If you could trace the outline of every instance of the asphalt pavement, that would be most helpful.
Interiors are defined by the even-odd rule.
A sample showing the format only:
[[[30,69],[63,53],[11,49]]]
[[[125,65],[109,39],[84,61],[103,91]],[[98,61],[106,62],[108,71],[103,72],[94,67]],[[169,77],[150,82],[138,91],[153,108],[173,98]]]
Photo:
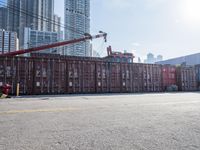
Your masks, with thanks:
[[[0,100],[0,150],[200,150],[200,93],[162,93],[160,94],[117,94],[95,95],[70,95],[48,96],[31,96]]]

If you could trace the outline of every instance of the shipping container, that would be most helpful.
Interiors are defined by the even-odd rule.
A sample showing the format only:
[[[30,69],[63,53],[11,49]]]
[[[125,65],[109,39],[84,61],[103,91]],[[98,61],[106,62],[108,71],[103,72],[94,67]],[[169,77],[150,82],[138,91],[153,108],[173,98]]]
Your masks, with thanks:
[[[108,70],[109,72],[109,92],[114,93],[118,93],[122,92],[122,88],[121,73],[121,68],[120,63],[117,63],[111,62],[110,61]]]
[[[34,58],[33,64],[34,68],[33,75],[34,79],[33,80],[33,86],[34,88],[33,93],[36,94],[51,94],[51,80],[52,76],[51,71],[51,59],[45,58]]]
[[[73,60],[67,60],[66,63],[67,68],[66,69],[66,78],[67,84],[66,82],[67,86],[67,93],[71,94],[76,93],[82,93],[83,89],[83,61]]]
[[[160,92],[165,90],[172,85],[178,85],[180,91],[195,91],[200,85],[200,65],[193,67],[182,66],[178,67],[166,65],[162,66],[161,65],[149,64],[125,63],[109,62],[102,59],[85,57],[76,57],[58,56],[58,55],[47,57],[47,55],[38,54],[31,57],[0,57],[0,86],[7,84],[12,85],[11,94],[16,94],[16,89],[18,82],[20,86],[19,92],[24,95],[39,94],[64,94],[93,93],[120,93],[153,92]]]
[[[14,58],[16,59],[16,64],[17,68],[16,66],[17,71],[16,82],[17,82],[14,87],[16,87],[16,84],[19,83],[19,93],[22,94],[33,94],[33,63],[32,59],[24,57],[18,57]]]
[[[161,92],[162,90],[162,82],[161,78],[162,76],[161,67],[162,67],[161,65],[151,64],[144,64],[142,65],[143,69],[143,92]]]
[[[18,83],[19,85],[19,93],[22,94],[32,94],[32,89],[33,89],[32,85],[33,81],[32,70],[33,65],[32,60],[25,57],[1,57],[0,60],[0,86],[4,85],[5,84],[10,84],[11,86],[11,90],[10,94],[14,95],[15,93],[16,95],[17,85]]]
[[[119,64],[122,66],[120,66],[121,70],[121,92],[126,93],[131,93],[133,91],[133,87],[132,82],[133,82],[132,78],[133,80],[132,76],[133,78],[133,73],[132,68],[133,70],[132,64],[128,63],[123,63]]]
[[[136,63],[132,64],[132,92],[136,93],[139,92],[143,92],[143,64],[139,64]]]
[[[96,92],[99,93],[108,93],[109,91],[109,76],[110,78],[109,73],[110,73],[109,70],[109,64],[108,62],[98,61],[96,63]]]
[[[67,86],[66,81],[66,61],[61,59],[52,59],[51,62],[51,84],[50,86],[51,90],[51,94],[62,94],[66,93],[66,84]]]
[[[3,86],[5,84],[10,84],[11,86],[11,92],[9,93],[14,94],[15,94],[16,90],[16,86],[17,82],[16,83],[17,72],[17,68],[16,63],[17,63],[15,58],[1,57],[0,60],[0,86]]]
[[[163,91],[167,91],[170,90],[170,87],[172,92],[174,90],[175,91],[178,89],[171,89],[176,86],[177,86],[176,83],[176,67],[171,65],[163,65],[162,68],[162,85]]]
[[[179,66],[181,67],[177,67],[177,75],[176,79],[177,77],[177,82],[179,90],[180,91],[196,91],[197,89],[197,83],[196,76],[195,67],[191,66]]]
[[[83,61],[82,64],[82,78],[83,76],[82,83],[82,93],[95,93],[96,91],[96,80],[95,75],[96,77],[95,73],[96,74],[95,61]]]

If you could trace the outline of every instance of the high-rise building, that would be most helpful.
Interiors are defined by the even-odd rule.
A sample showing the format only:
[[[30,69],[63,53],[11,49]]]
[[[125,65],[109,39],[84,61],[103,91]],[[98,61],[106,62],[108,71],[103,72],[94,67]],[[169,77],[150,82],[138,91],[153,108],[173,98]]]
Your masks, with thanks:
[[[59,15],[54,14],[54,18],[53,21],[54,19],[53,28],[53,32],[57,32],[58,34],[58,39],[59,41],[63,41],[63,34],[64,36],[63,31],[61,31],[61,25],[62,27],[61,22],[61,17],[57,16]]]
[[[24,49],[26,49],[36,47],[43,45],[51,44],[57,42],[58,42],[58,34],[57,32],[43,31],[33,30],[29,28],[25,28],[24,35],[25,39],[24,37]],[[58,52],[59,48],[53,48],[46,50],[40,52],[42,53],[54,53],[56,54],[61,52]]]
[[[156,61],[156,62],[161,61],[163,60],[163,56],[162,55],[158,55]]]
[[[15,32],[11,32],[3,30],[0,30],[0,53],[5,53],[15,51],[18,49],[17,46],[18,45],[17,42],[17,34]]]
[[[54,4],[54,0],[8,0],[8,7],[7,5],[8,11],[8,30],[17,32],[19,37],[20,43],[20,47],[23,48],[24,40],[24,28],[27,27],[28,27],[34,30],[45,31],[53,31],[53,24]]]
[[[7,8],[5,7],[0,7],[0,29],[2,29],[6,30],[7,28]]]
[[[90,0],[65,0],[65,40],[69,40],[77,38],[83,37],[85,33],[90,33]],[[66,53],[67,55],[80,56],[89,56],[90,45],[89,41],[85,42],[81,42],[77,44],[73,44],[68,46],[66,46]]]
[[[54,14],[54,18],[53,21],[54,19],[53,28],[53,32],[61,32],[61,17],[57,16],[59,15]]]
[[[163,60],[163,56],[161,55],[156,56],[158,57],[154,57],[154,54],[151,53],[147,54],[147,59],[143,62],[146,63],[154,64],[155,62]]]

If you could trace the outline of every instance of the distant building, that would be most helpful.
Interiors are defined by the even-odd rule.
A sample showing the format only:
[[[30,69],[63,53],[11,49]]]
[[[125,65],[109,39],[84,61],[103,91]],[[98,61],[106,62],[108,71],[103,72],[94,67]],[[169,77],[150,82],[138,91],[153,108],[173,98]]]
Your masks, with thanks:
[[[65,32],[61,31],[61,25],[62,27],[61,22],[61,17],[59,17],[59,16],[54,14],[54,19],[53,28],[53,32],[57,32],[58,34],[58,39],[59,41],[63,41],[64,33]]]
[[[158,55],[156,61],[156,62],[161,61],[163,60],[163,56],[162,55]]]
[[[189,55],[175,58],[163,61],[156,62],[156,64],[164,64],[179,65],[183,64],[188,65],[193,65],[200,64],[200,53],[196,53],[196,54]]]
[[[28,27],[34,30],[45,31],[53,31],[53,24],[54,4],[54,0],[8,0],[7,4],[8,12],[8,25],[7,30],[17,32],[19,39],[20,43],[20,47],[23,48],[24,46],[24,28],[27,27]]]
[[[147,53],[147,58],[144,62],[144,63],[153,64],[158,61],[162,61],[163,60],[163,56],[161,55],[156,56],[158,57],[154,57],[154,54],[150,53],[148,55]]]
[[[18,49],[17,45],[18,47],[17,40],[18,42],[17,38],[17,34],[15,32],[11,32],[3,30],[0,30],[0,53],[5,53],[14,51],[18,50]]]
[[[53,28],[53,32],[61,32],[61,17],[57,16],[59,15],[54,14],[54,18],[53,21],[54,19]]]
[[[58,38],[58,34],[57,32],[41,31],[33,30],[29,28],[25,28],[24,35],[24,49],[26,49],[36,47],[43,45],[45,45],[57,42],[59,41]],[[53,53],[57,54],[61,52],[58,52],[58,48],[53,48],[46,50],[40,52],[44,53]]]
[[[141,63],[142,62],[140,57],[138,57],[138,63]]]
[[[90,33],[90,0],[65,0],[65,40],[70,40],[78,38],[83,37],[85,33]],[[68,46],[66,46],[66,49],[67,55],[80,56],[89,56],[90,46],[90,42],[88,41],[80,42],[76,44],[72,44]]]
[[[2,29],[6,30],[7,28],[7,8],[5,7],[0,7],[0,29]]]

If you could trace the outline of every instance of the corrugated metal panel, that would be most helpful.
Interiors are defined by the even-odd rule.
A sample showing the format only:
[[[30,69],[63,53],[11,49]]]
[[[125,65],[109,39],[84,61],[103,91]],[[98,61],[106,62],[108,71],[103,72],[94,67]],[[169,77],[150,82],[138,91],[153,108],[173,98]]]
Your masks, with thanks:
[[[83,79],[82,89],[83,91],[81,92],[86,93],[95,93],[96,91],[96,86],[95,75],[96,71],[95,73],[96,70],[95,69],[96,65],[95,67],[95,62],[93,61],[83,61],[82,63],[83,65],[82,64],[83,69],[82,67],[83,73],[83,77],[82,81]]]
[[[110,64],[109,62],[109,77],[110,75],[109,81],[110,85],[109,83],[109,92],[116,93],[120,93],[122,91],[121,78],[121,72],[120,63],[115,63],[111,62]]]
[[[67,93],[82,93],[83,89],[82,90],[83,84],[83,65],[82,61],[75,61],[67,60],[67,68],[66,72],[67,71],[66,75],[67,79]]]
[[[10,84],[11,86],[11,94],[16,94],[16,87],[18,82],[20,84],[20,88],[19,90],[20,94],[32,94],[33,85],[32,87],[33,79],[32,73],[33,67],[32,61],[33,60],[22,57],[8,57],[3,58],[0,58],[0,86],[4,84]]]
[[[107,62],[96,62],[96,92],[99,93],[105,93],[109,92],[109,68],[108,70],[109,66],[109,63]]]
[[[131,92],[143,92],[143,64],[132,64],[132,71],[133,69],[132,76],[132,83],[133,91]]]
[[[15,59],[16,58],[6,58],[8,57],[2,58],[1,56],[0,61],[0,86],[4,85],[5,84],[10,84],[12,86],[11,93],[11,94],[15,94],[16,87],[17,81],[16,82],[17,76],[17,68],[16,63],[17,63]]]
[[[19,83],[20,87],[20,91],[19,89],[20,94],[32,94],[33,90],[33,64],[32,59],[30,59],[22,57],[20,57],[16,58],[17,62],[16,60],[17,68],[17,83]]]
[[[125,92],[129,93],[133,91],[133,87],[132,82],[133,82],[132,78],[133,74],[132,68],[133,70],[132,65],[133,64],[123,63],[122,63],[120,67],[121,67],[121,85],[122,89],[121,87],[121,92],[127,93]]]
[[[161,71],[161,65],[147,64],[143,64],[143,91],[146,92],[161,92],[162,90],[162,85],[161,74],[162,76]]]
[[[54,94],[62,94],[66,93],[66,61],[59,59],[52,59],[51,62],[51,75],[52,73],[51,78],[51,93]]]
[[[163,66],[162,67],[162,81],[163,83],[162,87],[163,85],[163,90],[166,91],[168,87],[173,86],[171,85],[176,85],[176,67],[174,66],[169,65],[165,65]]]
[[[185,67],[181,66],[183,67],[178,67],[177,70],[177,83],[180,91],[196,91],[197,89],[197,85],[196,76],[195,67]]]
[[[51,94],[51,80],[52,76],[51,71],[51,59],[40,58],[42,59],[37,58],[37,60],[35,57],[34,62],[34,75],[33,73],[34,77],[34,94]]]

